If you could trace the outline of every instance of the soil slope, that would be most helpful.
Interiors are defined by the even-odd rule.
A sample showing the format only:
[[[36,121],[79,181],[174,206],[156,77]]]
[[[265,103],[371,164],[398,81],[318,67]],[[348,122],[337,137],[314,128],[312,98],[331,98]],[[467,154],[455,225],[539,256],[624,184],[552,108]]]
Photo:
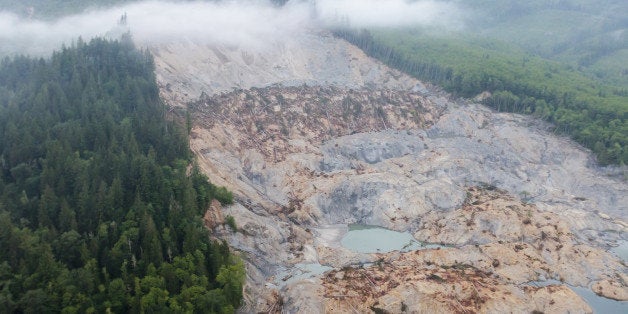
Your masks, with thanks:
[[[626,169],[597,169],[589,152],[565,138],[554,136],[547,125],[525,116],[497,113],[469,101],[452,99],[448,95],[367,58],[360,50],[323,32],[315,32],[254,52],[232,47],[211,47],[190,43],[153,47],[162,94],[172,107],[188,107],[194,120],[190,141],[200,165],[213,181],[234,191],[237,203],[224,209],[215,204],[205,217],[209,229],[242,252],[247,264],[246,306],[241,311],[342,312],[375,310],[431,312],[452,311],[502,312],[506,309],[557,312],[591,312],[587,304],[567,286],[531,287],[524,283],[534,280],[556,279],[572,285],[590,287],[597,293],[621,300],[628,299],[626,265],[606,250],[619,240],[626,240],[628,188],[620,173]],[[339,245],[349,223],[369,224],[412,233],[418,241],[448,244],[451,248],[403,253],[359,254]],[[323,274],[307,275],[304,265],[324,265],[333,269]],[[222,224],[226,215],[235,217],[239,232],[233,232]]]

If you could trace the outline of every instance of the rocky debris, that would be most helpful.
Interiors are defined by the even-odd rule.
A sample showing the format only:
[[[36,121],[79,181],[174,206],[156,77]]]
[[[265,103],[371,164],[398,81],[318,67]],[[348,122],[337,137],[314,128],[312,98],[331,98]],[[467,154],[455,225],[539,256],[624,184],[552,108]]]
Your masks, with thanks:
[[[224,217],[222,211],[222,207],[220,203],[216,200],[212,200],[209,208],[206,212],[203,219],[204,224],[207,228],[211,230],[220,226],[225,223]]]
[[[533,287],[529,286],[521,287],[503,282],[498,275],[478,269],[471,265],[462,263],[448,264],[437,264],[425,259],[423,253],[429,251],[416,251],[397,255],[391,259],[387,256],[382,256],[373,266],[362,268],[347,267],[327,273],[323,278],[325,312],[333,313],[360,312],[375,312],[400,313],[404,312],[419,313],[470,313],[531,312],[536,311],[549,312],[592,313],[591,309],[585,302],[566,286]]]
[[[281,291],[285,302],[282,313],[288,312],[293,313],[326,313],[322,295],[322,288],[320,280],[306,280],[304,281],[296,282],[289,285]]]
[[[336,267],[342,267],[350,265],[361,265],[371,263],[377,259],[373,254],[357,253],[343,247],[339,246],[330,247],[326,246],[318,245],[316,248],[317,257],[320,263],[328,265],[333,265]]]
[[[200,100],[194,104],[196,124],[192,131],[191,147],[199,157],[199,164],[215,183],[225,185],[236,193],[240,204],[226,210],[250,233],[226,234],[229,244],[246,253],[250,264],[261,269],[266,279],[248,285],[262,287],[250,292],[265,295],[278,289],[283,297],[295,291],[305,292],[298,286],[300,281],[265,289],[264,282],[275,282],[278,267],[288,269],[298,263],[320,263],[337,268],[377,261],[374,255],[354,253],[337,245],[323,245],[316,230],[319,226],[352,223],[370,224],[413,233],[417,240],[457,245],[461,248],[427,252],[434,263],[449,265],[462,261],[480,270],[495,273],[504,287],[517,285],[540,278],[556,278],[573,285],[588,286],[592,281],[615,280],[627,271],[615,257],[592,245],[621,238],[625,231],[623,224],[627,187],[624,181],[596,175],[596,169],[588,167],[589,156],[566,140],[527,127],[535,121],[519,116],[493,113],[479,106],[448,107],[444,112],[434,97],[398,91],[345,90],[333,88],[300,86],[268,88],[234,92]],[[351,96],[367,104],[379,104],[388,92],[388,99],[397,99],[395,106],[381,107],[390,122],[387,129],[376,119],[378,112],[374,105],[363,116],[343,115],[341,101],[326,101],[333,110],[324,110],[318,99]],[[432,113],[429,121],[403,120],[402,109],[422,106],[424,112]],[[285,302],[285,310],[300,302],[296,294],[291,294],[290,302]],[[429,299],[434,310],[444,305],[434,299]],[[301,298],[321,298],[314,291]],[[263,106],[264,96],[270,105]],[[512,304],[530,299],[518,299]]]
[[[585,245],[577,244],[577,239],[555,214],[541,211],[533,205],[524,202],[495,187],[485,186],[468,187],[466,199],[460,208],[442,214],[437,221],[424,220],[414,237],[423,241],[448,243],[451,236],[468,235],[482,244],[458,240],[459,247],[430,249],[404,253],[372,254],[369,261],[373,264],[367,267],[350,267],[347,259],[322,259],[331,262],[346,263],[323,276],[325,312],[370,311],[376,308],[390,313],[409,312],[509,312],[562,312],[591,313],[589,306],[565,284],[542,287],[528,286],[527,282],[549,278],[557,278],[568,284],[579,286],[589,286],[591,280],[606,278],[591,285],[594,292],[618,300],[625,300],[627,289],[624,266],[607,252]],[[342,248],[326,247],[318,251],[320,257],[342,255]],[[493,226],[478,223],[484,219],[492,221]]]
[[[313,151],[313,147],[332,139],[357,133],[363,133],[383,130],[418,129],[430,127],[445,108],[435,105],[420,93],[408,91],[362,89],[350,90],[333,87],[316,87],[300,86],[293,87],[254,88],[249,90],[240,90],[211,97],[204,97],[189,105],[199,124],[211,131],[224,128],[225,122],[238,131],[248,136],[233,136],[231,146],[241,152],[248,149],[253,149],[263,155],[265,161],[274,163],[284,161],[289,154]],[[366,152],[361,155],[367,162],[374,163],[380,161],[377,152]],[[388,149],[384,148],[379,149],[392,152],[395,148]]]
[[[540,278],[558,278],[567,283],[578,286],[588,286],[591,281],[601,278],[616,278],[626,271],[624,265],[609,253],[600,249],[578,243],[577,238],[555,213],[541,211],[534,205],[523,202],[503,191],[490,186],[483,187],[471,187],[467,189],[467,198],[460,208],[437,217],[431,213],[422,219],[422,224],[415,234],[415,238],[428,242],[458,244],[460,248],[459,252],[453,251],[442,261],[463,260],[478,268],[486,270],[492,269],[511,283],[522,283]],[[619,285],[626,286],[625,282]],[[479,254],[473,253],[475,249]]]
[[[471,187],[467,189],[465,202],[459,209],[445,213],[428,213],[422,217],[420,229],[414,236],[429,242],[447,243],[459,245],[474,244],[483,244],[500,241],[507,242],[531,242],[540,238],[544,240],[556,234],[555,240],[560,242],[559,237],[568,237],[571,233],[567,225],[561,222],[555,214],[540,212],[534,205],[524,202],[491,185],[482,187]]]
[[[608,279],[597,282],[592,285],[591,289],[597,294],[605,297],[611,299],[622,301],[628,301],[628,285],[626,280],[628,277],[626,274],[621,274],[620,278],[616,279]]]
[[[208,214],[208,226],[214,226],[214,235],[222,238],[242,253],[247,265],[244,312],[271,311],[302,312],[364,312],[381,310],[396,312],[412,309],[428,312],[474,311],[487,312],[591,312],[581,299],[566,286],[528,287],[524,283],[545,278],[559,279],[574,285],[591,286],[599,294],[622,300],[626,287],[626,266],[600,248],[621,239],[626,240],[628,188],[624,179],[614,176],[612,171],[595,167],[590,153],[568,140],[554,135],[544,123],[520,115],[496,113],[480,105],[454,99],[365,57],[356,47],[323,34],[310,34],[262,51],[246,52],[236,47],[208,47],[191,43],[153,48],[161,92],[170,105],[184,107],[191,102],[193,122],[190,145],[198,158],[199,165],[215,184],[226,186],[236,194],[236,204],[222,209],[224,215],[235,217],[238,233],[222,227],[217,214]],[[339,240],[346,230],[338,227],[350,223],[370,224],[413,233],[417,240],[452,244],[458,247],[405,253],[358,254],[341,247]],[[300,263],[319,263],[336,269],[316,278],[290,281],[278,277],[291,277]],[[370,290],[357,295],[344,286]],[[376,276],[383,285],[370,285]],[[366,296],[366,303],[354,301]]]
[[[291,231],[291,226],[285,222],[279,222],[271,217],[266,217],[257,215],[251,212],[241,205],[237,204],[223,209],[224,214],[234,217],[239,230],[236,233],[229,229],[224,229],[220,236],[228,241],[231,246],[247,253],[249,258],[255,261],[254,265],[262,270],[265,275],[272,274],[274,266],[279,265],[288,260],[294,259],[294,253],[290,248],[294,245],[289,240],[292,235]]]
[[[303,123],[285,135],[277,131],[279,125],[292,126],[296,123],[277,121],[274,113],[259,114],[241,109],[243,105],[226,102],[223,107],[236,106],[229,119],[208,113],[198,115],[198,126],[193,128],[191,146],[202,161],[201,166],[216,183],[227,186],[254,203],[275,212],[287,207],[286,214],[300,223],[364,222],[404,231],[415,222],[415,218],[433,210],[448,211],[461,204],[464,199],[464,186],[482,182],[495,185],[536,205],[543,210],[555,212],[581,240],[603,243],[624,232],[622,214],[626,207],[628,191],[625,182],[608,177],[598,176],[594,168],[588,168],[589,158],[585,153],[561,139],[526,128],[533,120],[514,115],[496,114],[477,106],[471,105],[431,116],[437,122],[425,131],[410,126],[406,129],[389,129],[343,135],[351,130],[338,127],[337,137],[325,139],[327,119],[343,119],[342,114],[329,114],[320,108],[314,120],[305,116],[293,119]],[[293,87],[297,94],[307,95],[312,89]],[[560,158],[560,162],[544,163],[549,157]],[[289,206],[289,200],[298,200],[299,207]],[[434,99],[428,99],[424,106],[437,103]],[[225,98],[231,100],[236,94],[246,97],[244,91]],[[594,230],[614,230],[600,234]],[[335,121],[333,125],[350,125]],[[602,210],[608,218],[600,218]]]

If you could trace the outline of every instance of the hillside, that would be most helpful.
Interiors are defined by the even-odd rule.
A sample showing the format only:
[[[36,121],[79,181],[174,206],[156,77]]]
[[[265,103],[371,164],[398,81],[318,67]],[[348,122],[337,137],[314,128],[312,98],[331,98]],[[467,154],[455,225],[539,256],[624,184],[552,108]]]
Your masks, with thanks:
[[[184,128],[165,116],[165,108],[159,98],[151,54],[137,50],[128,38],[113,42],[97,39],[61,50],[48,60],[23,57],[4,60],[0,65],[0,266],[0,308],[6,313],[162,312],[231,312],[240,305],[243,265],[231,253],[226,244],[210,240],[200,218],[211,202],[232,203],[231,193],[210,183],[193,164]]]
[[[199,167],[216,182],[234,191],[236,203],[206,216],[206,226],[244,254],[248,273],[243,311],[267,311],[342,312],[353,308],[366,312],[370,306],[397,311],[401,301],[413,310],[457,309],[456,301],[449,298],[449,284],[420,276],[412,276],[412,286],[393,287],[406,277],[381,277],[374,295],[356,303],[347,294],[358,285],[341,272],[363,264],[366,272],[376,271],[379,260],[394,273],[414,254],[427,269],[441,264],[445,273],[434,273],[440,278],[456,278],[458,266],[483,272],[498,292],[479,292],[484,303],[471,303],[467,310],[491,311],[519,307],[524,311],[553,308],[547,303],[535,305],[525,300],[570,300],[553,307],[558,311],[590,309],[566,285],[603,286],[611,296],[625,291],[625,267],[603,247],[623,238],[626,226],[625,207],[628,188],[623,180],[611,177],[592,165],[591,156],[576,144],[549,132],[546,124],[518,115],[493,112],[477,104],[457,100],[440,90],[385,67],[339,39],[315,31],[276,46],[281,48],[252,53],[243,48],[194,47],[174,50],[172,45],[152,47],[162,94],[179,108],[186,99],[194,100],[187,107],[192,118],[191,146],[199,159]],[[353,252],[339,243],[348,232],[347,224],[374,225],[411,233],[418,241],[442,243],[449,249],[416,251],[412,253],[366,254]],[[472,209],[465,204],[484,202],[469,199],[497,187],[495,207]],[[549,289],[526,289],[525,282],[560,277],[564,285]],[[410,303],[404,296],[413,292],[436,303]],[[446,227],[447,221],[465,214],[468,230],[458,225]],[[237,234],[222,226],[226,216],[234,217],[239,229]],[[243,62],[247,60],[277,60],[294,66],[285,68],[269,63]],[[373,79],[364,80],[364,73],[345,69],[378,69]],[[232,66],[239,70],[207,71],[208,67],[188,65]],[[549,228],[557,228],[557,243],[547,243]],[[492,296],[501,294],[522,296],[501,301]],[[326,51],[324,63],[319,63],[318,51]],[[498,259],[502,268],[486,262]],[[469,279],[477,285],[488,283],[478,279]],[[330,267],[334,272],[319,275]]]
[[[188,102],[197,100],[203,92],[208,95],[230,91],[236,88],[265,87],[277,84],[288,86],[313,85],[331,85],[352,88],[382,84],[388,87],[402,86],[407,89],[413,88],[419,82],[381,64],[363,61],[368,58],[360,49],[343,41],[336,40],[330,33],[321,30],[300,34],[289,40],[271,39],[262,48],[244,47],[234,47],[226,45],[214,45],[210,47],[193,42],[178,42],[151,47],[151,52],[156,56],[157,79],[162,91],[162,96],[172,104],[183,106]],[[344,58],[335,58],[340,54]]]
[[[604,1],[569,0],[561,1],[470,1],[452,1],[460,12],[462,22],[445,19],[441,26],[379,27],[368,27],[364,30],[340,28],[335,33],[365,50],[367,54],[415,77],[444,87],[448,91],[467,98],[483,93],[484,103],[499,111],[532,114],[556,125],[556,132],[568,135],[594,152],[601,165],[628,163],[626,152],[628,129],[626,124],[628,73],[626,53],[628,46],[628,6],[625,1],[608,0]]]
[[[0,61],[0,313],[18,313],[488,313],[628,313],[628,173],[628,95],[624,81],[625,1],[403,0],[326,0],[146,1],[124,0],[82,1],[0,0],[0,52],[12,55]]]
[[[625,12],[628,12],[628,5],[625,1],[615,0],[596,1],[580,0],[546,1],[497,1],[493,0],[473,1],[457,1],[475,13],[473,20],[469,22],[470,32],[478,33],[486,37],[518,45],[530,52],[552,60],[564,62],[579,68],[610,85],[623,86],[628,85],[628,74],[626,64],[626,53],[628,49],[628,20]]]

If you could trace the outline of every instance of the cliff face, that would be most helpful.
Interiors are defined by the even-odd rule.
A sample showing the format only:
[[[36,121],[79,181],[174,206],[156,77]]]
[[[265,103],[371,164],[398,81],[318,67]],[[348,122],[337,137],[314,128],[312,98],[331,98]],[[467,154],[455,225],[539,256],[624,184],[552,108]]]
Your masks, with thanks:
[[[215,236],[224,238],[242,253],[248,263],[245,312],[277,310],[315,312],[368,311],[370,306],[393,312],[441,310],[499,312],[504,309],[589,312],[590,308],[565,285],[540,288],[525,286],[526,281],[554,278],[573,285],[603,287],[595,291],[621,300],[626,297],[627,268],[606,250],[608,245],[626,236],[628,189],[625,181],[607,175],[592,165],[591,155],[570,141],[551,134],[543,124],[524,116],[495,113],[480,105],[460,101],[367,58],[360,50],[323,33],[313,33],[257,51],[246,51],[233,47],[208,47],[191,43],[153,48],[161,92],[170,105],[188,107],[194,120],[190,142],[201,166],[214,183],[233,189],[238,203],[220,210],[236,219],[240,232],[233,234],[219,224],[210,223]],[[450,244],[449,248],[402,253],[374,254],[355,253],[339,245],[349,223],[369,224],[412,233],[418,241]],[[320,264],[332,267],[332,271],[303,280],[303,265]],[[371,262],[379,262],[356,270],[347,266]]]

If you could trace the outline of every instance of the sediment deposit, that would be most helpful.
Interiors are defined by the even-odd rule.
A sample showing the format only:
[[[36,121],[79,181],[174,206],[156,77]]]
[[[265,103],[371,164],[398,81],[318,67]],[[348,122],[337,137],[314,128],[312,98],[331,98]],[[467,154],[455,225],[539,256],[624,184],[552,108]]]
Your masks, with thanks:
[[[566,285],[531,287],[526,282],[554,278],[570,285],[590,287],[597,293],[619,300],[627,300],[628,271],[622,262],[606,250],[620,239],[626,240],[628,189],[624,178],[625,168],[598,168],[589,152],[567,139],[553,134],[549,125],[521,115],[497,113],[471,101],[457,99],[369,59],[358,49],[325,33],[315,32],[263,51],[246,51],[233,47],[208,47],[191,43],[154,48],[161,93],[173,108],[188,108],[193,120],[190,143],[201,167],[213,182],[235,191],[237,203],[224,209],[214,205],[206,218],[214,236],[227,240],[247,261],[246,305],[240,311],[339,312],[382,310],[393,312],[501,312],[505,311],[590,312],[590,307]],[[350,223],[374,225],[412,233],[417,241],[447,244],[452,247],[400,253],[363,254],[341,247],[340,241]],[[334,270],[306,277],[297,265],[327,265]],[[219,221],[228,215],[235,218],[239,232],[233,232]]]

